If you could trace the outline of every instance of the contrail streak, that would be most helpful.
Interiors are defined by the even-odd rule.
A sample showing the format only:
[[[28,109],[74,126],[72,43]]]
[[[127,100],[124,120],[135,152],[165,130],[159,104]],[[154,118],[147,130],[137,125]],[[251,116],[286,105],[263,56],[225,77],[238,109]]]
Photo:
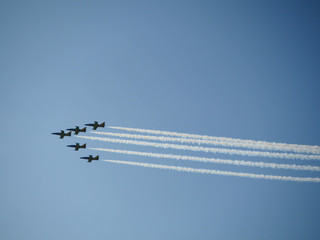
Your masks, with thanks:
[[[209,136],[204,135],[192,134],[172,132],[167,131],[153,130],[135,128],[117,127],[113,126],[109,126],[108,128],[120,130],[130,131],[144,133],[160,135],[177,136],[175,137],[189,138],[200,139],[208,141],[219,141],[220,145],[236,147],[242,147],[255,149],[268,150],[288,151],[306,153],[316,154],[320,154],[320,146],[301,145],[295,144],[278,143],[262,141],[246,140],[230,138]]]
[[[128,134],[121,133],[103,132],[91,131],[91,133],[92,133],[100,135],[106,135],[116,137],[126,138],[139,139],[149,140],[165,142],[178,142],[182,143],[201,144],[216,145],[220,146],[233,147],[246,147],[246,145],[244,144],[239,144],[226,141],[209,140],[190,138],[173,137],[155,136],[148,135]]]
[[[241,147],[247,147],[247,144],[229,142],[227,141],[207,140],[190,138],[178,138],[174,137],[154,136],[146,135],[130,134],[118,133],[106,132],[102,132],[92,131],[90,132],[95,134],[102,135],[106,135],[116,137],[126,138],[139,139],[150,140],[166,142],[176,142],[185,143],[200,144],[217,145],[229,147]],[[261,147],[257,147],[257,149],[261,149]],[[282,151],[286,151],[283,148]]]
[[[284,169],[299,170],[320,171],[320,167],[316,166],[305,165],[285,164],[268,163],[260,162],[256,162],[237,160],[231,160],[221,159],[209,158],[189,156],[185,156],[168,154],[153,153],[145,152],[132,151],[100,148],[89,148],[89,149],[98,151],[102,151],[116,153],[131,155],[135,155],[148,157],[161,158],[180,160],[186,160],[203,162],[207,162],[221,164],[240,165],[244,166],[257,167],[265,168]]]
[[[320,160],[320,155],[304,155],[300,154],[282,153],[267,152],[249,151],[238,150],[232,149],[210,148],[206,148],[198,146],[179,145],[173,144],[166,144],[150,142],[132,140],[128,140],[108,138],[104,138],[84,136],[75,136],[81,138],[108,142],[137,145],[157,147],[160,148],[168,148],[182,150],[198,151],[205,152],[220,153],[233,155],[254,156],[266,157],[279,158],[296,159],[305,160]]]
[[[136,162],[121,161],[113,160],[104,160],[102,161],[113,163],[128,165],[140,166],[148,168],[154,168],[171,170],[196,173],[209,174],[219,175],[232,176],[234,176],[252,178],[258,179],[275,180],[291,181],[302,182],[312,182],[316,183],[320,182],[320,178],[301,177],[283,176],[266,175],[260,174],[243,173],[224,171],[205,169],[199,169],[184,167],[163,165],[146,163]]]

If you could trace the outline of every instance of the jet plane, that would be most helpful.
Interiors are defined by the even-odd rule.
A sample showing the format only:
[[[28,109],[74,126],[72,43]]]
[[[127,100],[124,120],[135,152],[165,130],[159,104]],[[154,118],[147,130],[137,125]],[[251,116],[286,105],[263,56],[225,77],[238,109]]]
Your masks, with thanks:
[[[100,124],[96,121],[92,124],[84,124],[87,126],[92,126],[93,128],[93,130],[95,130],[99,127],[100,127],[104,128],[105,126],[105,122],[104,122]]]
[[[77,151],[81,148],[85,149],[86,148],[86,144],[81,145],[78,143],[75,144],[77,145],[67,145],[67,147],[71,147],[75,148],[75,151]]]
[[[98,155],[95,157],[94,157],[91,155],[88,156],[90,157],[79,157],[82,159],[87,159],[89,163],[90,162],[93,160],[99,160],[99,155]]]
[[[81,129],[80,130],[79,126],[74,127],[76,128],[71,128],[66,130],[73,131],[74,131],[77,136],[79,132],[86,132],[86,127],[85,127]]]
[[[56,132],[58,133],[51,133],[54,135],[59,135],[60,137],[60,139],[62,139],[66,136],[70,136],[69,137],[71,136],[71,132],[65,133],[62,129],[60,133]]]

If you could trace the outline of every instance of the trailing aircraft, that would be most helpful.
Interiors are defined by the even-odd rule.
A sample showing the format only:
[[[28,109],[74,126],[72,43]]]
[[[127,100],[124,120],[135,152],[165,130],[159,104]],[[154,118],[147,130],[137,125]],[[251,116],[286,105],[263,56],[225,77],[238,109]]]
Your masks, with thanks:
[[[66,136],[70,136],[69,137],[71,136],[71,132],[65,133],[62,129],[60,133],[56,132],[58,133],[51,133],[54,135],[59,135],[60,137],[60,139],[62,139]]]
[[[79,126],[74,127],[76,128],[71,128],[66,130],[73,131],[74,131],[77,136],[79,132],[86,132],[86,127],[85,127],[81,129],[80,130]]]
[[[91,155],[88,156],[90,157],[79,157],[82,159],[87,159],[89,163],[90,162],[93,160],[99,160],[99,155],[98,155],[95,157],[94,157]]]
[[[75,151],[77,151],[81,148],[85,149],[86,148],[86,144],[81,145],[78,143],[75,144],[77,145],[67,145],[67,147],[71,147],[75,148]]]
[[[93,128],[93,130],[95,130],[99,127],[100,127],[104,128],[105,126],[105,122],[104,122],[100,124],[96,121],[94,123],[90,124],[84,124],[87,126],[92,126]]]

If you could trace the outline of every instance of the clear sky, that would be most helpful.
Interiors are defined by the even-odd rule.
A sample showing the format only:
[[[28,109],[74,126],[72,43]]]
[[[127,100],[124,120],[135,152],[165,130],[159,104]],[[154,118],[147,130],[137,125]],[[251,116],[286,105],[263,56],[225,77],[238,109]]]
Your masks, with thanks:
[[[320,184],[257,180],[243,178],[196,174],[118,165],[100,161],[89,164],[78,157],[93,154],[100,154],[101,159],[137,161],[213,169],[296,176],[319,176],[319,174],[284,170],[267,170],[244,167],[197,163],[95,152],[88,150],[76,152],[64,145],[86,141],[74,137],[61,140],[49,133],[95,121],[106,121],[106,125],[134,127],[211,135],[216,136],[315,145],[320,145],[319,79],[320,73],[320,7],[318,1],[0,1],[0,77],[1,149],[0,174],[0,239],[260,239],[320,239],[319,213]],[[87,141],[88,147],[104,146],[120,149],[130,149],[190,155],[195,153],[154,149]],[[302,163],[298,161],[272,159],[281,163]],[[237,156],[233,158],[253,161],[261,159]],[[232,158],[227,155],[216,155],[222,158]]]

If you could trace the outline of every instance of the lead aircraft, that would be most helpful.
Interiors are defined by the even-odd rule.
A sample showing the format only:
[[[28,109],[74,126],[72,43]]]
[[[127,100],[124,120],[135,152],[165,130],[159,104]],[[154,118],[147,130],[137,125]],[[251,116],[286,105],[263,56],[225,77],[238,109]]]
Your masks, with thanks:
[[[71,132],[65,133],[62,129],[60,133],[56,132],[58,133],[51,133],[54,135],[59,135],[60,137],[60,139],[62,139],[66,136],[72,137],[71,136]]]

